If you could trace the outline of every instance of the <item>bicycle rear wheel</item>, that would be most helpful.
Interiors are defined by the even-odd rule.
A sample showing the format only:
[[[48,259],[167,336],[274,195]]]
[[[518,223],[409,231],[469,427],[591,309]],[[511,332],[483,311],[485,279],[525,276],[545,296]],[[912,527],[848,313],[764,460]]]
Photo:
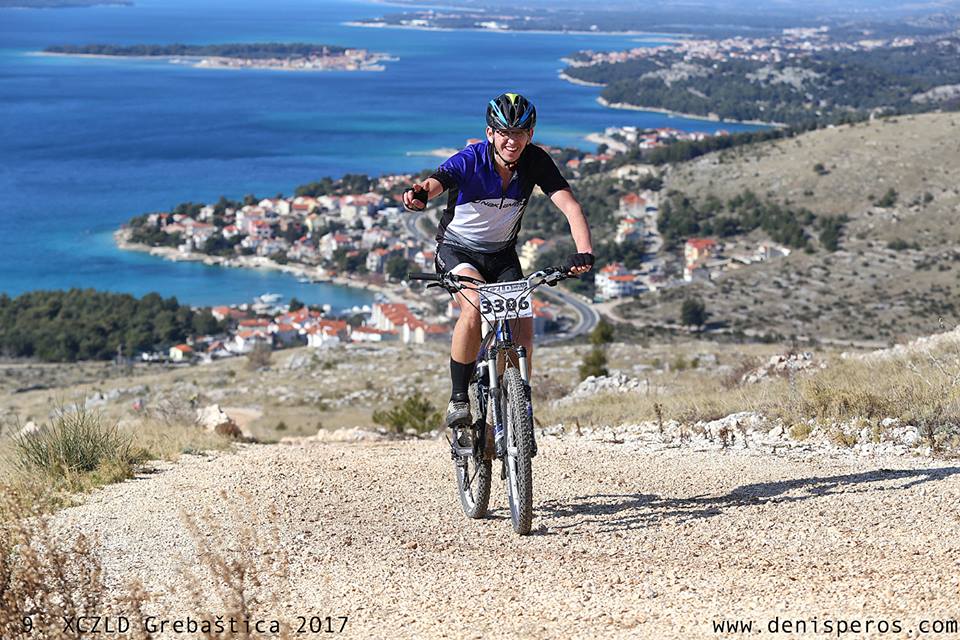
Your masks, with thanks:
[[[509,367],[504,372],[502,385],[505,414],[505,426],[507,430],[507,455],[506,459],[508,499],[513,527],[518,534],[525,535],[530,532],[533,513],[533,490],[531,457],[533,448],[533,426],[522,379],[517,369]]]
[[[483,459],[478,455],[458,457],[455,461],[455,470],[460,501],[464,514],[468,517],[474,519],[482,518],[487,513],[489,502],[492,477],[492,468],[491,461]],[[469,388],[469,393],[472,417],[476,420],[480,414],[477,383],[472,383]],[[474,431],[474,437],[481,437],[483,433]]]

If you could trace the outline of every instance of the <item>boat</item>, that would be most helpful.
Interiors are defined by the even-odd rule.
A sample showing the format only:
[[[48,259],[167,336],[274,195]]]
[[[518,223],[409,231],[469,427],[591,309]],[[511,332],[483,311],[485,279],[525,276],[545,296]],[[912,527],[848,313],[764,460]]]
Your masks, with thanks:
[[[280,294],[276,293],[266,293],[256,297],[254,301],[266,304],[274,304],[281,300],[284,297]]]

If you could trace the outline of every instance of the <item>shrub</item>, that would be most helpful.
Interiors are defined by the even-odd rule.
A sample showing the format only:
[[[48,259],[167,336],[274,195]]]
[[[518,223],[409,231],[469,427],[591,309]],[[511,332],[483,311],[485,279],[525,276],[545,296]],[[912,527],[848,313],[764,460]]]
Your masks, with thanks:
[[[590,333],[589,337],[591,344],[598,346],[601,345],[612,343],[614,339],[614,328],[612,324],[603,319],[602,318]]]
[[[707,318],[707,314],[704,302],[698,298],[688,298],[683,301],[681,309],[681,323],[688,326],[702,327],[705,323]]]
[[[247,370],[255,370],[264,367],[268,367],[271,363],[272,347],[268,344],[258,342],[251,351],[247,354]]]
[[[886,208],[892,207],[897,203],[898,197],[897,191],[891,187],[887,191],[880,199],[875,202],[876,206]]]
[[[143,450],[135,449],[129,436],[120,433],[117,425],[105,426],[99,413],[90,413],[77,404],[71,412],[63,407],[57,408],[52,423],[33,434],[16,436],[14,440],[17,463],[21,470],[28,473],[39,472],[58,482],[64,482],[69,490],[79,490],[92,486],[116,481],[132,476],[134,466],[144,460],[146,455]]]
[[[391,428],[398,433],[403,433],[410,428],[418,433],[428,432],[442,424],[442,414],[418,391],[387,410],[378,410],[374,412],[372,417],[374,422],[383,426]]]
[[[601,346],[596,346],[585,355],[583,361],[578,370],[581,380],[591,376],[604,376],[608,375],[607,364],[607,358],[605,350]]]

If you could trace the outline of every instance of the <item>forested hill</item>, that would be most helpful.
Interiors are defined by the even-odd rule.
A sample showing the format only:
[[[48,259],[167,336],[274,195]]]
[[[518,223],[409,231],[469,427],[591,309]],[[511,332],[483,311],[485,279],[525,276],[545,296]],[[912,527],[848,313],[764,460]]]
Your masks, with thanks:
[[[195,311],[188,306],[182,305],[173,297],[164,299],[154,292],[138,299],[130,295],[75,289],[67,291],[33,291],[14,298],[0,293],[0,354],[17,357],[34,357],[46,361],[102,360],[115,356],[121,344],[127,354],[168,346],[184,341],[188,336],[218,332],[222,327],[207,309]]]
[[[756,120],[798,125],[856,120],[876,110],[897,113],[915,113],[940,109],[951,110],[960,107],[960,38],[950,37],[903,46],[888,46],[855,50],[827,50],[770,61],[743,56],[699,57],[694,53],[663,48],[656,53],[623,61],[586,64],[578,57],[579,66],[568,67],[564,72],[574,79],[605,84],[601,97],[610,102],[736,120]]]

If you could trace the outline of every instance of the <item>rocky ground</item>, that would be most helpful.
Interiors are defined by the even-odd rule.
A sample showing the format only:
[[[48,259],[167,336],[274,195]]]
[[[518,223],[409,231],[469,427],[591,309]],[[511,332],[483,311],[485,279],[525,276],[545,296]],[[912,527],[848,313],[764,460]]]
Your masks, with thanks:
[[[960,618],[960,465],[910,456],[886,457],[832,448],[776,446],[776,433],[728,446],[709,436],[681,439],[637,428],[631,438],[601,430],[540,436],[540,454],[535,463],[536,510],[532,536],[521,538],[512,533],[501,481],[495,481],[492,515],[480,521],[465,520],[456,501],[450,459],[441,440],[362,439],[362,431],[242,447],[238,453],[188,457],[135,480],[101,489],[83,504],[54,515],[54,528],[67,538],[80,531],[97,537],[107,580],[116,594],[130,578],[139,578],[154,595],[146,610],[166,619],[209,619],[231,613],[221,599],[226,584],[208,571],[217,558],[239,560],[261,584],[245,586],[246,596],[259,599],[258,616],[299,626],[298,616],[346,616],[345,637],[576,637],[671,638],[714,637],[714,622],[745,620],[766,631],[770,621],[898,622],[904,633],[881,636],[903,637],[926,621]],[[200,579],[202,598],[189,597],[188,575]],[[874,631],[845,637],[882,637]]]

